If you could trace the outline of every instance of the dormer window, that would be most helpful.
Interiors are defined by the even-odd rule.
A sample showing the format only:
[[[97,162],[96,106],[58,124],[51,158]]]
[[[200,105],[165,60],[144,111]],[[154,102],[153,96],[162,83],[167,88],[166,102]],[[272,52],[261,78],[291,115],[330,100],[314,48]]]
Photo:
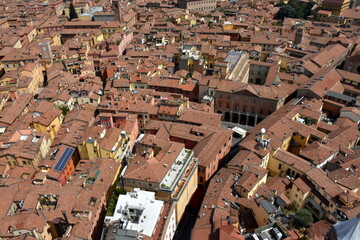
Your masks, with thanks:
[[[53,194],[47,194],[43,195],[39,195],[38,202],[38,209],[50,210],[54,210],[56,208],[58,200],[58,196]]]
[[[89,203],[90,206],[95,206],[96,202],[97,202],[97,198],[93,197],[91,197]]]

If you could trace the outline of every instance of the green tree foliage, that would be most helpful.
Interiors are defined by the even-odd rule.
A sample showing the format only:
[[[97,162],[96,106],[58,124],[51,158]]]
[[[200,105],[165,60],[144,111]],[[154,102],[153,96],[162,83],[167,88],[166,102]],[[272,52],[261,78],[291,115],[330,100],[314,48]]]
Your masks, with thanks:
[[[284,20],[285,16],[287,18],[295,18],[295,10],[292,6],[288,5],[285,5],[281,7],[278,12],[276,16],[276,18],[280,20]]]
[[[272,25],[277,26],[282,26],[283,24],[284,23],[280,20],[279,20],[275,22],[272,22]]]
[[[292,18],[299,18],[304,19],[311,14],[311,10],[315,3],[313,1],[307,2],[309,3],[304,4],[296,0],[289,0],[288,4],[284,4],[284,2],[280,1],[276,6],[280,7],[280,8],[276,16],[276,20],[277,19],[283,20],[285,17]]]
[[[115,208],[116,205],[112,203],[110,203],[107,209],[106,216],[113,216]]]
[[[277,7],[281,7],[285,5],[287,5],[281,0],[275,5]]]
[[[304,227],[308,227],[310,223],[314,222],[313,221],[313,218],[311,212],[309,210],[305,209],[301,209],[297,211],[296,215],[296,219],[301,226]]]
[[[57,107],[60,111],[61,110],[63,115],[66,116],[67,114],[70,110],[68,106],[66,105],[61,105]]]
[[[125,195],[127,192],[126,190],[120,188],[116,188],[114,191],[117,196],[121,194]]]
[[[71,2],[69,8],[69,12],[70,20],[71,20],[75,18],[78,18],[78,16],[72,3]]]
[[[309,17],[307,16],[311,15],[311,9],[314,7],[315,3],[316,2],[311,1],[307,3],[306,4],[304,12],[305,14],[304,18]]]

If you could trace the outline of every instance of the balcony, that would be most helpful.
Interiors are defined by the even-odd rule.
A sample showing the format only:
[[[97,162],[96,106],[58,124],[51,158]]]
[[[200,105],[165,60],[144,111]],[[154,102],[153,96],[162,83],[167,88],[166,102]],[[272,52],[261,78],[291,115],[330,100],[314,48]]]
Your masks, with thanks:
[[[325,213],[323,208],[313,200],[314,199],[309,198],[305,206],[306,206],[309,211],[319,219],[322,219],[323,215],[324,217],[324,213]]]

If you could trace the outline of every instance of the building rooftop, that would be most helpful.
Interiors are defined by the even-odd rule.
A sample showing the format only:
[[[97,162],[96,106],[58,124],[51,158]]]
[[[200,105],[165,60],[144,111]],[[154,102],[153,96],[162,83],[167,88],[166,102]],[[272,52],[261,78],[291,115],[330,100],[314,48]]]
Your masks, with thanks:
[[[95,6],[91,8],[80,15],[81,16],[93,16],[93,14],[97,12],[101,12],[103,11],[103,7]]]
[[[173,191],[176,186],[178,182],[183,176],[184,171],[186,170],[188,166],[191,162],[194,154],[193,151],[183,148],[182,150],[170,167],[169,170],[162,181],[161,180],[160,187],[163,189]]]
[[[239,60],[240,60],[241,56],[245,53],[242,51],[237,51],[231,50],[233,51],[230,51],[224,61],[229,63],[230,64],[229,69],[230,67],[230,73],[233,70]]]
[[[145,235],[151,237],[157,224],[159,216],[160,216],[163,209],[164,202],[159,200],[155,199],[155,192],[144,191],[136,188],[131,192],[129,192],[125,195],[119,195],[115,210],[114,215],[105,217],[105,223],[111,223],[115,221],[119,221],[119,229],[128,230],[133,230]]]

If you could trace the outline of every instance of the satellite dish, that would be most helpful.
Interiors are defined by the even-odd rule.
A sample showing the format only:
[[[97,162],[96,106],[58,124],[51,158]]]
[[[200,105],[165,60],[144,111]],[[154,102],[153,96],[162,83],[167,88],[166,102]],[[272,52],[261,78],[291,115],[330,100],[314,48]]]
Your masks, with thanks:
[[[264,134],[266,133],[266,129],[265,128],[261,128],[261,133]]]

